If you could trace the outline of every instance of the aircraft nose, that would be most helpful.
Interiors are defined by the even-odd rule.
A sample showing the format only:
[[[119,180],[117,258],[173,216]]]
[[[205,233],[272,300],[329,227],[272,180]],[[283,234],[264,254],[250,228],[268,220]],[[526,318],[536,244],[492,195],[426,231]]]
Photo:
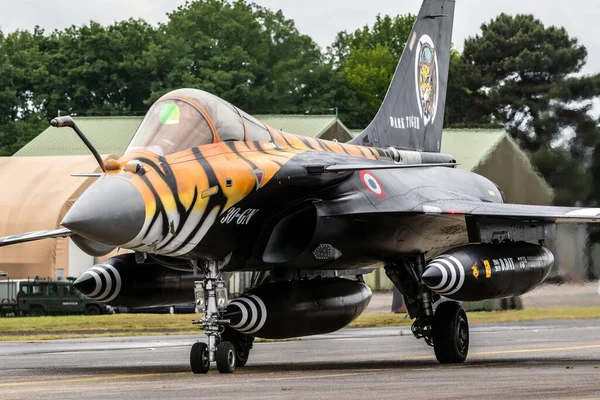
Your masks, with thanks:
[[[128,243],[136,237],[144,224],[146,211],[144,202],[141,194],[131,183],[124,179],[110,176],[101,178],[87,189],[74,204],[64,218],[61,224],[77,234],[104,244],[118,246]]]

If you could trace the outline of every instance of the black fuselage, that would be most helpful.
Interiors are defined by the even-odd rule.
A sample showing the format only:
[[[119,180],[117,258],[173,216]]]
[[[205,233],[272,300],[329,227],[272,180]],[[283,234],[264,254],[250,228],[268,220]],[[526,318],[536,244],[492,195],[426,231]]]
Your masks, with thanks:
[[[380,187],[381,193],[374,192],[365,184],[360,172],[327,173],[309,173],[307,166],[340,161],[341,157],[330,153],[311,151],[296,156],[286,163],[261,190],[251,194],[239,203],[232,218],[222,218],[215,223],[199,245],[185,257],[191,258],[206,257],[219,259],[231,253],[232,257],[226,269],[232,271],[280,268],[309,269],[349,269],[365,267],[377,262],[395,261],[404,254],[425,253],[429,259],[449,248],[468,243],[465,215],[436,215],[435,207],[428,209],[426,204],[431,201],[449,201],[464,200],[486,202],[502,202],[502,197],[497,187],[487,179],[476,174],[448,167],[429,167],[414,169],[393,169],[367,171]],[[319,245],[330,245],[342,253],[336,259],[317,257],[313,253]],[[344,156],[343,162],[353,162]],[[248,224],[245,217],[251,214]]]

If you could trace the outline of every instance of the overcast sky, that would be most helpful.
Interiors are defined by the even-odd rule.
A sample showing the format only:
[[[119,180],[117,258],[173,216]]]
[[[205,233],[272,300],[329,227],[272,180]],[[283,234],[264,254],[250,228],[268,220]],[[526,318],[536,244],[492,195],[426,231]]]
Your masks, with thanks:
[[[578,38],[588,49],[588,62],[583,73],[600,73],[600,0],[457,0],[453,41],[460,51],[465,38],[479,33],[479,26],[503,12],[510,14],[531,13],[548,25],[564,26],[570,35]],[[32,29],[36,24],[48,30],[61,29],[73,24],[78,25],[85,24],[92,20],[104,24],[133,17],[142,18],[151,23],[166,22],[166,13],[173,11],[178,5],[185,4],[184,0],[0,0],[0,29],[6,33],[19,29]],[[293,19],[301,32],[309,35],[324,48],[333,41],[337,32],[343,30],[352,31],[366,24],[372,24],[377,13],[393,15],[418,12],[422,0],[256,0],[257,3],[274,10],[281,9],[286,17]]]

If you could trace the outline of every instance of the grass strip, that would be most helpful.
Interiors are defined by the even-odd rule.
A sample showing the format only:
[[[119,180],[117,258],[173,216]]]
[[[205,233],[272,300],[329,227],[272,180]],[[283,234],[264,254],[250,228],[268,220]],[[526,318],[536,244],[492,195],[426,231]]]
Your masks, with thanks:
[[[199,329],[191,324],[191,319],[197,319],[199,315],[189,314],[174,315],[168,314],[117,314],[97,316],[66,316],[46,317],[0,318],[0,341],[19,340],[41,340],[96,337],[195,334],[200,333]],[[469,323],[497,323],[552,319],[591,319],[600,318],[600,307],[583,307],[581,308],[554,308],[483,312],[468,312]],[[384,313],[380,314],[364,314],[350,324],[350,327],[371,327],[410,326],[413,322],[404,314]]]
[[[600,307],[583,307],[579,308],[555,308],[514,310],[500,311],[489,311],[467,312],[469,323],[497,323],[527,321],[555,319],[593,319],[600,318]],[[412,320],[406,318],[406,314],[397,314],[388,313],[384,314],[363,314],[349,326],[356,327],[375,327],[398,326],[408,326],[412,325]]]

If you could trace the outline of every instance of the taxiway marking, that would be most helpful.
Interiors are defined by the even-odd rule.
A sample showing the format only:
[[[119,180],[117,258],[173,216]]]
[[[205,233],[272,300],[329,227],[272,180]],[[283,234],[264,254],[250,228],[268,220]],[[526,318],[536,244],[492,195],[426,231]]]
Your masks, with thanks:
[[[555,352],[572,350],[576,350],[591,349],[600,348],[600,345],[587,345],[583,346],[564,347],[550,348],[528,349],[499,351],[479,352],[471,355],[487,355],[510,354],[522,353],[541,352]]]
[[[187,375],[192,372],[175,372],[142,374],[116,375],[102,377],[77,378],[73,379],[32,381],[18,382],[0,383],[0,387],[8,387],[32,385],[38,385],[85,382],[118,379],[127,379],[164,376],[169,375]],[[480,352],[468,354],[471,356],[479,356],[542,352],[556,352],[573,350],[596,349],[600,348],[600,344],[590,345],[565,347],[525,349]],[[370,370],[367,372],[360,372],[337,374],[332,374],[302,377],[303,376],[293,376],[253,380],[251,382],[262,381],[299,380],[337,377],[366,374],[374,372]],[[402,361],[431,359],[435,359],[432,354],[427,356],[416,356],[393,359],[390,360]]]
[[[468,354],[468,357],[479,356],[493,355],[508,354],[529,353],[538,352],[554,352],[574,350],[593,349],[600,348],[600,344],[595,345],[576,346],[566,347],[548,348],[526,349],[511,350],[495,351],[491,351],[471,353]],[[409,361],[414,360],[433,359],[436,357],[433,355],[426,356],[415,356],[399,358],[392,359],[398,361]]]
[[[162,373],[140,374],[121,375],[117,375],[102,377],[79,378],[60,380],[48,380],[34,381],[14,382],[4,383],[0,384],[0,387],[18,386],[33,385],[40,385],[50,383],[57,384],[64,383],[73,383],[95,381],[107,380],[116,379],[125,379],[136,378],[153,377],[169,375],[184,374],[188,374],[188,372],[172,372],[170,373]]]
[[[358,372],[335,374],[320,375],[304,376],[293,376],[273,378],[260,379],[256,379],[246,380],[246,382],[268,382],[273,381],[296,380],[319,379],[333,378],[340,377],[362,375],[371,373],[376,370],[371,370],[363,372]]]

